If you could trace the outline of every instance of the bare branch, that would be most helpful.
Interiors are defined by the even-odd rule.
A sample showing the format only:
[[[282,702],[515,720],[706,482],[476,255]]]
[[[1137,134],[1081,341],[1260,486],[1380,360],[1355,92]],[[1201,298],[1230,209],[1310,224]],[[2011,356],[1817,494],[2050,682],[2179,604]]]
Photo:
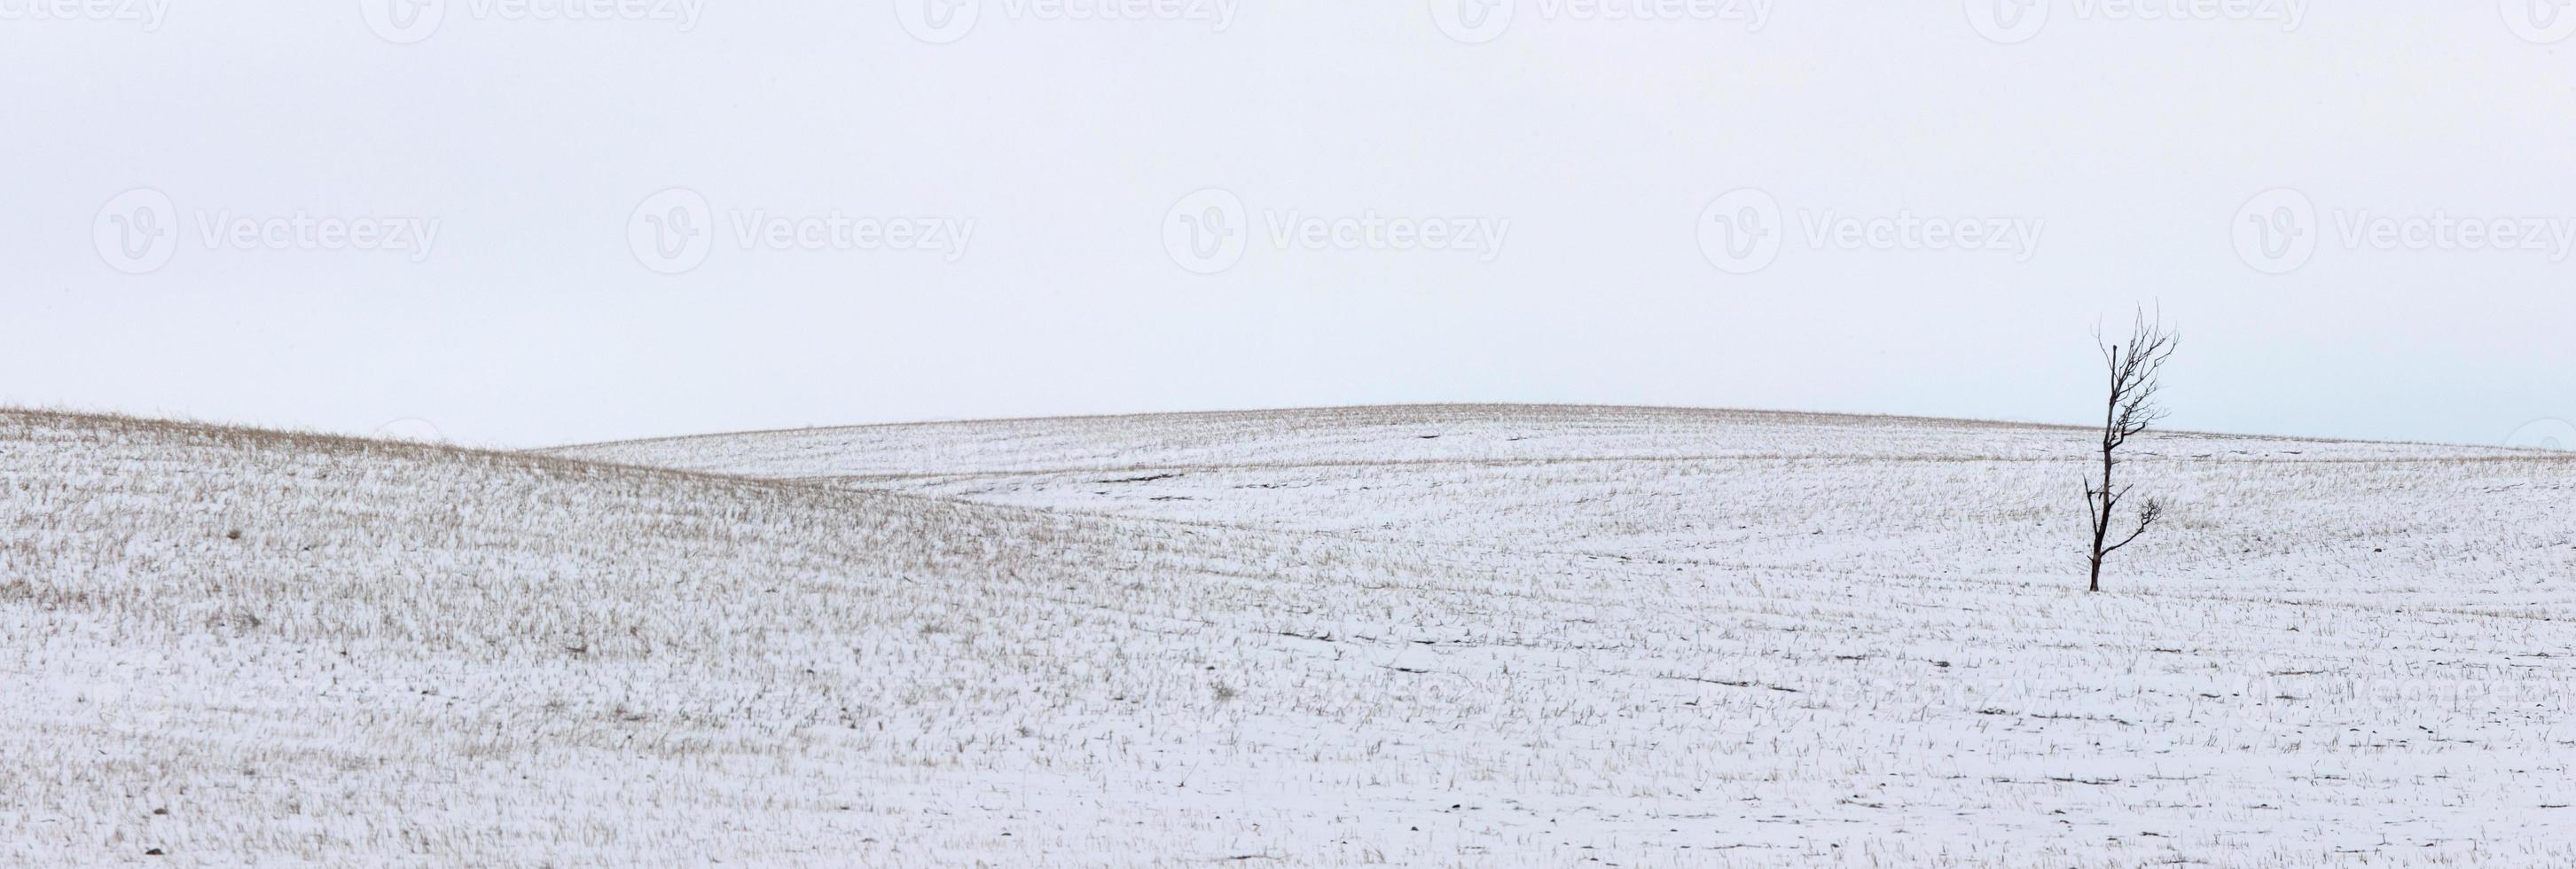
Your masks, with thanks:
[[[2118,543],[2103,550],[2104,556],[2113,553],[2135,541],[2154,525],[2162,517],[2163,511],[2162,503],[2151,498],[2141,512],[2137,527]]]

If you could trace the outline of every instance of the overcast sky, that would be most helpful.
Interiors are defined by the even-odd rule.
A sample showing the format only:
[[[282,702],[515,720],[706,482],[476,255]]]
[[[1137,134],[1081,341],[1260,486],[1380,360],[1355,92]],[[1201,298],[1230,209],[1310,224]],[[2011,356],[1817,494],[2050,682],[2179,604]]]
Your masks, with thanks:
[[[2153,304],[2187,336],[2168,383],[2175,427],[2497,444],[2576,420],[2576,38],[2576,10],[2522,0],[2432,3],[1670,0],[1454,0],[1284,4],[1242,0],[912,0],[757,4],[707,0],[356,0],[217,4],[144,0],[0,0],[0,93],[1,401],[516,446],[741,429],[971,417],[1435,401],[1649,403],[2087,422],[2099,414],[2091,330]]]

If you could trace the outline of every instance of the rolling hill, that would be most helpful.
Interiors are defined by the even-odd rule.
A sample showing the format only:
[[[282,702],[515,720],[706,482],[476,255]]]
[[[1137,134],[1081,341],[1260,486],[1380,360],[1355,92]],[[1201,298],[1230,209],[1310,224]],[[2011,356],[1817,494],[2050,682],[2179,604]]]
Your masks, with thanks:
[[[0,736],[0,863],[687,865],[2070,865],[2560,864],[2576,861],[2576,810],[2567,807],[2576,669],[2576,456],[2508,450],[2175,434],[2144,441],[2136,478],[2174,503],[2174,524],[2115,561],[2109,594],[2082,593],[2072,567],[2083,431],[1960,421],[1636,408],[1437,406],[975,422],[756,433],[501,453],[57,413],[0,414]]]

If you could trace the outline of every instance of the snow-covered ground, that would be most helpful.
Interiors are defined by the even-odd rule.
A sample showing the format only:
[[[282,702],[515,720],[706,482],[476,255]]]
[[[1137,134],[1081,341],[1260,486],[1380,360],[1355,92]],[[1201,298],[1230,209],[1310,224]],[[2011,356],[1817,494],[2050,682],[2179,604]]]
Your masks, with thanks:
[[[2129,473],[2173,505],[2173,524],[2115,559],[2104,595],[2082,593],[2077,559],[2083,431],[1933,420],[1615,408],[1427,407],[960,423],[748,434],[504,454],[36,413],[0,418],[0,865],[1172,865],[2068,866],[2569,865],[2576,857],[2576,456],[2490,449],[2183,435],[2147,439]]]

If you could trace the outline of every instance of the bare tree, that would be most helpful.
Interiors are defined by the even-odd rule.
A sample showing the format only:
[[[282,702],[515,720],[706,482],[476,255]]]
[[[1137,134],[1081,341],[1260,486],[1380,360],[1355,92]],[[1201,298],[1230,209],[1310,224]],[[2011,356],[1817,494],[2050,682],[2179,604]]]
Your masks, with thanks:
[[[2132,438],[2164,418],[2165,412],[2158,402],[2160,370],[2178,345],[2178,335],[2140,310],[2126,343],[2112,343],[2095,334],[2109,375],[2106,418],[2099,445],[2101,463],[2099,484],[2089,479],[2084,484],[2091,531],[2089,591],[2099,592],[2102,566],[2108,556],[2135,541],[2163,517],[2163,503],[2150,497],[2139,511],[2135,527],[2114,543],[2111,538],[2116,509],[2124,503],[2136,484],[2115,485],[2115,469],[2123,463],[2117,453]]]

